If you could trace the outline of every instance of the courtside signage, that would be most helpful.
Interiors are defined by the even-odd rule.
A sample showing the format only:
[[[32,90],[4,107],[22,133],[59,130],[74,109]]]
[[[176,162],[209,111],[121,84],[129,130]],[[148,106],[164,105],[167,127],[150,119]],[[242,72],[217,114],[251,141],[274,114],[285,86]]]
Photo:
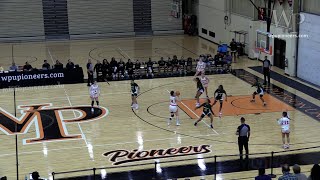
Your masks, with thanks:
[[[91,106],[81,106],[59,107],[53,107],[51,103],[46,104],[30,105],[17,106],[21,113],[21,117],[16,117],[0,107],[0,131],[8,135],[25,134],[29,132],[30,134],[30,128],[33,124],[35,127],[35,137],[31,139],[24,139],[23,142],[24,145],[29,144],[45,142],[50,141],[61,141],[83,139],[82,135],[73,135],[69,134],[66,125],[72,123],[83,123],[98,120],[106,116],[107,116],[108,112],[107,108],[101,107],[93,107],[94,109],[93,114],[91,110]],[[70,112],[74,112],[75,116],[72,118],[66,118],[63,114],[68,111]]]
[[[103,156],[108,157],[109,157],[109,161],[111,161],[114,165],[118,165],[126,163],[141,161],[157,159],[166,158],[170,158],[177,157],[194,155],[201,154],[206,154],[212,152],[210,148],[212,147],[209,145],[201,145],[199,146],[189,146],[174,148],[151,150],[147,150],[139,151],[135,149],[131,151],[125,150],[120,150],[110,151],[103,154]]]

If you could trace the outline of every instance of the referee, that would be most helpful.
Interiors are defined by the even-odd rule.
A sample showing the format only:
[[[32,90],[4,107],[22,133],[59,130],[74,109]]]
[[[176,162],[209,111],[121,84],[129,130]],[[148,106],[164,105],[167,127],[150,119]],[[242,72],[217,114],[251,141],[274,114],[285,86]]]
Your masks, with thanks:
[[[245,123],[245,118],[243,117],[241,117],[241,124],[237,129],[236,135],[238,135],[238,144],[240,155],[240,160],[244,159],[243,158],[243,147],[245,148],[246,154],[246,159],[248,159],[249,150],[248,147],[248,143],[250,135],[250,126],[246,124]]]
[[[270,76],[271,64],[270,60],[267,59],[267,56],[265,56],[265,60],[263,62],[263,67],[264,81],[264,85],[265,85],[267,84],[266,79],[267,77],[268,79],[268,85],[270,85]]]

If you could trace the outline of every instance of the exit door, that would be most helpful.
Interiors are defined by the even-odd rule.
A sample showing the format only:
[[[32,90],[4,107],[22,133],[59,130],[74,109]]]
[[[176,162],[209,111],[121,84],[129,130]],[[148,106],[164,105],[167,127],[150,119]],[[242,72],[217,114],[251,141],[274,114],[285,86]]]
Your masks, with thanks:
[[[286,55],[285,57],[286,51],[286,41],[281,39],[275,38],[274,41],[274,66],[278,67],[282,69],[285,69],[285,61]]]

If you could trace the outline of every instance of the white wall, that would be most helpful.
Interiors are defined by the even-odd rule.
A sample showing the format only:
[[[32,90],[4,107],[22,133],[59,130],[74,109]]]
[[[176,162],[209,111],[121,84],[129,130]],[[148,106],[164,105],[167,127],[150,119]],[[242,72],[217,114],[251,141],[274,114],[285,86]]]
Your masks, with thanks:
[[[248,33],[246,39],[247,45],[245,51],[248,54],[249,58],[254,58],[254,51],[256,39],[256,30],[262,30],[266,31],[267,27],[266,22],[255,21],[250,18],[235,14],[226,14],[225,9],[225,0],[201,0],[199,3],[199,36],[214,42],[219,43],[224,42],[229,43],[235,34],[229,31],[247,31]],[[296,76],[295,63],[296,65],[296,43],[297,39],[288,37],[289,38],[279,38],[286,41],[286,57],[289,62],[289,67],[285,69],[285,73],[289,74],[291,76]],[[287,29],[279,26],[271,25],[271,32],[276,35],[290,35]],[[215,32],[216,36],[215,38],[209,36],[202,33],[202,28]],[[225,14],[231,17],[229,25],[225,26],[224,19]],[[261,52],[259,59],[264,59],[265,54]],[[273,63],[273,56],[268,57]]]
[[[302,13],[305,17],[305,21],[301,24],[300,25],[300,34],[304,36],[304,34],[309,36],[309,38],[300,38],[299,41],[298,67],[297,72],[297,76],[300,78],[310,82],[319,86],[320,86],[320,77],[319,79],[320,66],[320,16],[315,15],[306,13]]]
[[[226,35],[224,27],[224,16],[225,16],[224,12],[225,8],[224,6],[225,0],[199,0],[199,16],[198,20],[199,26],[199,36],[215,42],[218,43],[226,40]],[[208,35],[202,34],[202,28],[207,29],[209,34],[209,30],[215,33],[216,34],[215,38],[213,38]]]
[[[234,33],[229,31],[245,31],[249,32],[251,19],[246,17],[234,14],[226,14],[225,9],[225,0],[201,0],[199,3],[199,36],[214,42],[219,43],[223,42],[228,43],[235,37]],[[224,19],[225,15],[229,15],[230,25],[225,25]],[[215,38],[209,36],[209,31],[215,32]],[[207,35],[202,33],[202,28],[207,29],[208,33]],[[247,54],[250,47],[248,45],[245,50]],[[249,34],[246,37],[246,42],[249,42]],[[237,38],[238,41],[238,35]],[[240,38],[243,39],[243,37]]]

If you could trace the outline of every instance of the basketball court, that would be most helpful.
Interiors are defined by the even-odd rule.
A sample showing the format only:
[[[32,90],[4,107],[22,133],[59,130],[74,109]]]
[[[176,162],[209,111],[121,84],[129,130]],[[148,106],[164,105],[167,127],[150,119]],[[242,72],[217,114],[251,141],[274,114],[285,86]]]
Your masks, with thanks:
[[[162,168],[194,164],[199,164],[198,160],[186,160],[185,159],[238,154],[236,130],[240,123],[240,117],[246,117],[247,123],[251,126],[250,153],[269,153],[273,151],[283,151],[281,139],[280,128],[275,120],[281,117],[281,111],[288,111],[292,120],[291,129],[291,149],[307,148],[320,145],[318,135],[319,129],[319,121],[270,94],[266,93],[265,98],[267,106],[263,106],[257,96],[255,104],[250,102],[251,95],[255,90],[251,85],[234,74],[219,74],[208,76],[210,80],[208,91],[211,98],[218,85],[223,84],[228,96],[228,101],[224,102],[222,118],[214,117],[214,130],[208,127],[209,119],[205,118],[196,128],[193,124],[203,110],[195,110],[195,100],[196,86],[191,77],[136,80],[141,89],[138,98],[139,110],[132,111],[131,106],[130,81],[118,81],[107,83],[98,83],[101,89],[100,108],[95,109],[94,113],[90,115],[90,99],[87,84],[59,85],[53,86],[15,89],[16,104],[14,104],[14,89],[2,89],[0,94],[1,102],[1,110],[19,118],[28,112],[21,106],[44,105],[37,110],[29,112],[37,116],[36,112],[47,112],[41,115],[42,121],[30,121],[17,137],[19,166],[19,177],[23,178],[36,170],[45,178],[52,178],[51,173],[56,171],[55,179],[92,174],[91,168],[102,168],[95,173],[102,176],[113,173],[154,168],[154,161],[158,162]],[[32,66],[40,67],[43,59],[49,59],[52,63],[57,59],[65,60],[70,59],[84,68],[87,59],[120,58],[141,59],[146,60],[150,57],[156,59],[174,55],[188,57],[196,57],[201,54],[209,53],[218,48],[213,44],[199,37],[176,36],[162,36],[162,37],[128,38],[98,40],[38,43],[0,44],[3,58],[10,57],[12,47],[16,64],[23,64],[25,59],[29,59]],[[1,157],[3,164],[0,168],[0,174],[6,173],[8,179],[16,178],[16,170],[15,137],[2,127],[1,136]],[[143,159],[141,154],[128,157],[130,152],[158,150],[162,149],[188,147],[199,147],[204,145],[210,150],[200,154],[190,154],[186,156],[155,156],[156,158]],[[167,127],[169,95],[170,90],[180,90],[182,100],[179,106],[181,126],[177,126],[173,123]],[[247,67],[261,65],[258,61],[241,58],[238,63],[232,65],[234,69],[243,69],[262,79],[262,74],[255,72]],[[273,84],[320,107],[320,101],[272,79]],[[245,172],[225,173],[217,175],[221,179],[251,179],[256,175],[256,171],[243,171]],[[217,161],[237,160],[237,156],[220,157]],[[302,150],[298,153],[319,152],[319,148]],[[57,112],[61,118],[59,126],[55,126]],[[88,171],[59,174],[59,172],[82,170]],[[218,114],[219,102],[214,107],[214,112]],[[214,159],[205,159],[203,163],[212,163]],[[288,151],[281,154],[288,154],[297,153]],[[202,176],[208,180],[214,176]],[[309,164],[302,169],[311,169]],[[86,115],[91,121],[83,120]],[[53,134],[45,134],[54,131],[59,135]],[[265,155],[255,155],[252,157],[262,157]],[[280,173],[280,169],[276,169],[274,173]],[[41,139],[38,141],[31,141],[30,139]],[[10,61],[0,61],[5,63],[10,64]],[[202,177],[193,177],[194,180]],[[172,160],[185,160],[176,162]],[[41,124],[43,129],[38,129]],[[53,114],[52,109],[57,110]],[[54,126],[60,130],[54,130]]]

